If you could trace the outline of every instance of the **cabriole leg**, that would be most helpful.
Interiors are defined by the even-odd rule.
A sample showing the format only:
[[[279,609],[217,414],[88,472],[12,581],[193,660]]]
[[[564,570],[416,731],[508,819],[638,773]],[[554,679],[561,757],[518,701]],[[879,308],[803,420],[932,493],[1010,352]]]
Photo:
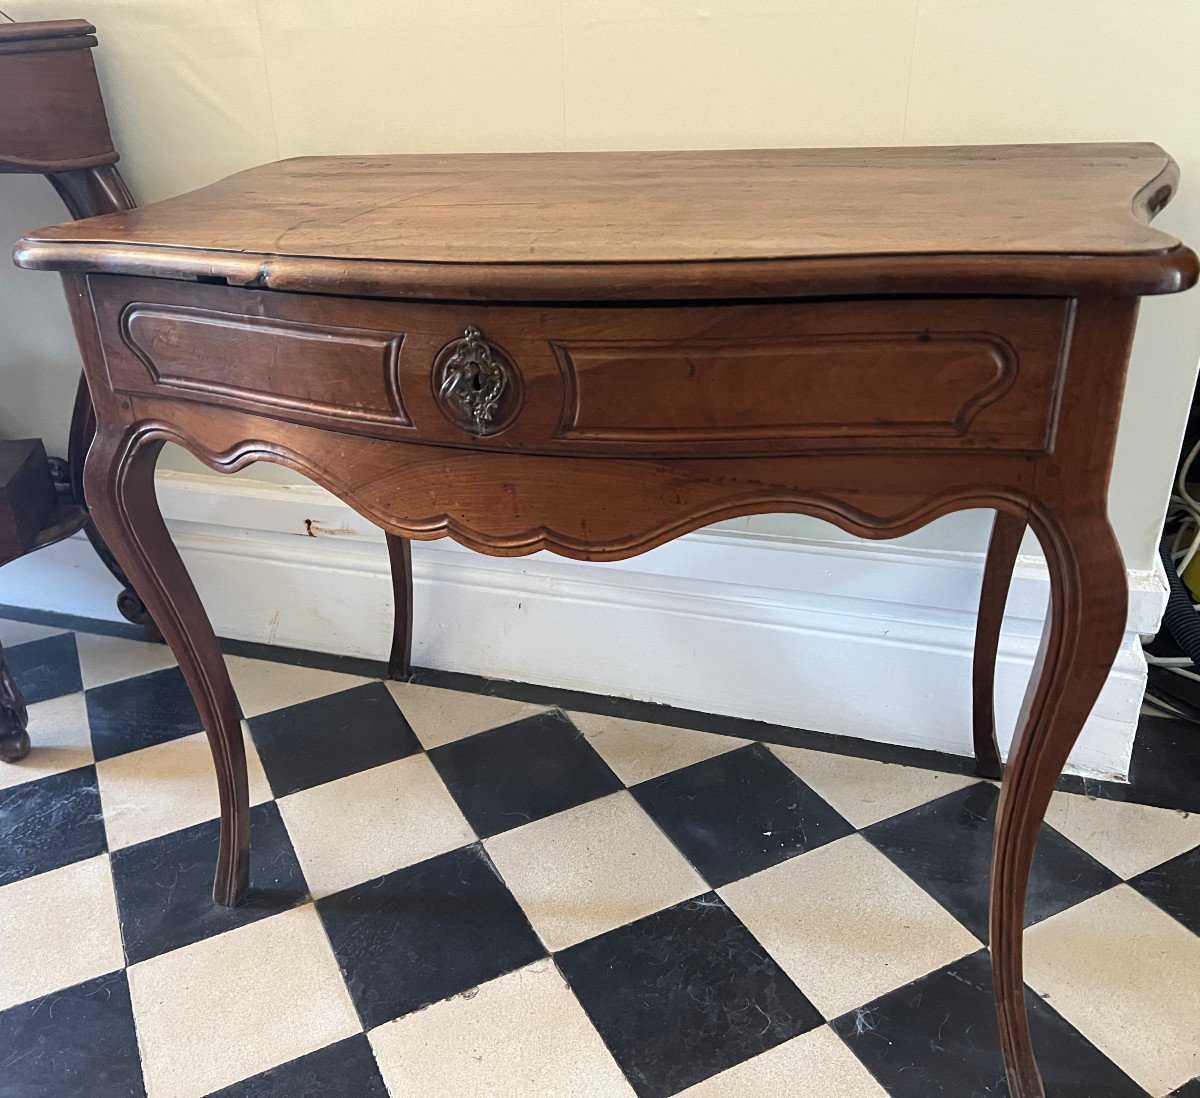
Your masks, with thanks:
[[[1127,613],[1126,574],[1119,549],[1100,504],[1095,511],[1056,515],[1032,522],[1046,553],[1051,583],[1050,610],[1043,632],[1040,649],[1008,759],[999,806],[993,854],[990,937],[1001,1045],[1012,1098],[1044,1098],[1044,1091],[1032,1049],[1024,996],[1022,951],[1025,904],[1030,868],[1041,826],[1055,783],[1110,671],[1124,631]]]
[[[977,774],[983,778],[1000,779],[1002,770],[995,728],[994,704],[996,660],[1005,607],[1017,556],[1026,526],[1025,518],[997,510],[986,557],[977,624],[973,662],[973,735]]]
[[[221,813],[220,841],[214,891],[216,903],[234,907],[244,897],[249,877],[249,813],[247,776],[239,707],[212,626],[164,524],[156,498],[153,473],[162,441],[142,441],[135,427],[127,430],[100,428],[85,464],[85,485],[94,521],[146,604],[177,659],[202,718],[216,767]]]

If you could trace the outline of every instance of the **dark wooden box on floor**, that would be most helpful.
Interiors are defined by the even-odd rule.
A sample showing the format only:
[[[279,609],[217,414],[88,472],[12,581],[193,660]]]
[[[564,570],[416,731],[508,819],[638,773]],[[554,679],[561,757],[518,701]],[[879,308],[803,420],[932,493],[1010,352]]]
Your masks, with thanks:
[[[1198,277],[1194,252],[1146,224],[1171,196],[1179,173],[1157,145],[303,158],[251,170],[177,200],[28,234],[16,251],[20,265],[62,271],[99,423],[84,475],[95,519],[169,641],[193,691],[217,764],[223,818],[215,896],[236,904],[248,884],[249,810],[240,711],[211,626],[162,520],[154,497],[153,464],[165,441],[177,442],[219,471],[266,459],[303,471],[399,539],[450,536],[482,552],[512,556],[544,549],[587,560],[626,558],[719,519],[779,510],[811,513],[867,538],[897,537],[955,509],[986,507],[998,512],[984,577],[974,668],[975,742],[984,772],[997,768],[991,699],[996,643],[1013,562],[1027,526],[1044,546],[1052,584],[1049,623],[1005,771],[994,846],[990,935],[1002,1049],[1014,1098],[1043,1096],[1026,1021],[1021,949],[1025,895],[1038,834],[1056,780],[1110,670],[1127,622],[1126,570],[1107,518],[1107,489],[1139,296],[1186,290]]]
[[[24,554],[32,548],[56,504],[56,495],[44,446],[40,439],[0,440],[0,561]]]

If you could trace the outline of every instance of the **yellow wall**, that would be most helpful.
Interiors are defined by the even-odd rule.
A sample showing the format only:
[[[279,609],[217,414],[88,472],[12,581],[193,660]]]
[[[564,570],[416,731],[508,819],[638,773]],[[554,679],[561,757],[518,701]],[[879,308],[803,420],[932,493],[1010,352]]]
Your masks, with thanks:
[[[1,6],[18,20],[85,16],[99,27],[98,64],[124,172],[142,202],[178,193],[262,161],[301,154],[402,151],[967,143],[1130,139],[1159,141],[1181,162],[1184,191],[1159,221],[1164,228],[1200,245],[1200,3],[1195,0],[397,0],[71,0],[9,0]],[[1200,294],[1146,302],[1128,393],[1112,499],[1112,513],[1131,568],[1149,568],[1200,354]],[[42,434],[61,448],[78,361],[54,276],[19,271],[0,266],[0,434]],[[63,219],[52,193],[39,180],[0,176],[0,239],[13,241],[26,229]],[[986,527],[970,516],[941,523],[924,538],[946,548],[978,548]],[[759,521],[759,529],[814,530],[804,519]]]

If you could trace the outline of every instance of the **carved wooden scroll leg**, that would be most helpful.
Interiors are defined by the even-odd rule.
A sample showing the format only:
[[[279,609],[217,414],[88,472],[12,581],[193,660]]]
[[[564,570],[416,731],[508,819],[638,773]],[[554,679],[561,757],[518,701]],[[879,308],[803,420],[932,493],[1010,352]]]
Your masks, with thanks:
[[[214,892],[216,903],[235,907],[244,896],[249,878],[249,810],[246,763],[237,702],[212,626],[163,521],[156,498],[153,473],[162,441],[141,441],[135,427],[125,431],[101,427],[85,464],[85,482],[94,520],[128,576],[132,579],[177,659],[199,711],[213,755],[217,775],[221,817],[220,840]]]
[[[394,601],[393,641],[388,663],[388,675],[391,679],[405,681],[411,676],[412,620],[413,610],[413,587],[411,553],[411,542],[407,539],[388,533],[386,537],[391,567]]]
[[[24,701],[11,670],[5,659],[2,645],[0,647],[0,761],[16,762],[26,757],[30,749],[30,741],[27,731],[28,714]]]
[[[1032,521],[1047,556],[1051,582],[1050,610],[1006,769],[998,813],[993,855],[990,921],[990,937],[1001,1045],[1012,1098],[1045,1098],[1033,1053],[1024,1000],[1022,951],[1025,904],[1030,868],[1043,818],[1058,777],[1110,671],[1124,631],[1127,614],[1127,581],[1121,554],[1102,510]]]
[[[973,663],[973,732],[977,774],[983,778],[1000,779],[1002,770],[995,728],[994,695],[997,652],[1007,597],[1017,556],[1026,526],[1025,519],[997,510],[986,557],[976,632]]]

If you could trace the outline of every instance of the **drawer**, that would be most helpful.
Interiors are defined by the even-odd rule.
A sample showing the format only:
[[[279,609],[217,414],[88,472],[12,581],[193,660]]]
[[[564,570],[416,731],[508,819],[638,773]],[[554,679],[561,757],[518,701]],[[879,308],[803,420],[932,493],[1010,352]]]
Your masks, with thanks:
[[[898,448],[1040,450],[1050,445],[1071,309],[1066,299],[885,299],[643,307],[469,306],[370,301],[99,276],[90,281],[98,310],[112,319],[101,324],[110,374],[115,390],[177,395],[365,433],[461,447],[571,454],[756,454],[885,445]]]

